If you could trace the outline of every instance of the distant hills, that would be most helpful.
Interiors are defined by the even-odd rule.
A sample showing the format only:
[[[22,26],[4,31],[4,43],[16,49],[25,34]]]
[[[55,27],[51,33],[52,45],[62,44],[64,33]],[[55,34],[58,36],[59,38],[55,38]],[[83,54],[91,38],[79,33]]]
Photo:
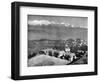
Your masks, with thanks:
[[[75,27],[60,25],[53,25],[55,24],[51,25],[52,24],[48,25],[40,25],[42,26],[38,25],[33,26],[35,25],[28,25],[28,40],[38,40],[43,39],[56,40],[63,39],[61,40],[66,40],[70,38],[76,39],[77,38],[84,39],[82,40],[87,40],[88,29],[87,28]]]

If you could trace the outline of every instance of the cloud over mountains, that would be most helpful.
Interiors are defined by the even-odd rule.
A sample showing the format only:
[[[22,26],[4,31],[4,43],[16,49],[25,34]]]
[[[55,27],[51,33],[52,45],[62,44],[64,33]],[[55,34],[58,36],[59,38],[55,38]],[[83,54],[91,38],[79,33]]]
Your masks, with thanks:
[[[36,26],[37,25],[41,26],[44,25],[61,25],[66,27],[70,26],[71,27],[77,27],[75,25],[68,23],[62,22],[58,22],[46,20],[29,20],[28,23],[28,25]],[[84,26],[78,26],[81,28],[87,28]]]
[[[28,25],[41,25],[39,26],[44,25],[51,25],[49,24],[56,25],[61,25],[74,27],[75,26],[68,23],[60,22],[61,23],[58,22],[45,20],[29,20],[28,23]]]
[[[28,24],[31,25],[47,25],[51,24],[51,22],[46,20],[35,20],[31,21],[28,21]]]

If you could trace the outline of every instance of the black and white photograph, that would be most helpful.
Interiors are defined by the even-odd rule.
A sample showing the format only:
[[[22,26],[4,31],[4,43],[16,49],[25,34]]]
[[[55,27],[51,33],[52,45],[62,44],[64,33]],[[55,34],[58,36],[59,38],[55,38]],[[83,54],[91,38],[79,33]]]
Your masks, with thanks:
[[[12,71],[11,69],[12,74],[11,75],[12,79],[16,80],[25,79],[33,79],[48,78],[65,77],[82,76],[93,75],[97,75],[97,7],[90,6],[70,5],[52,4],[24,2],[13,2],[12,5],[12,54],[11,61],[12,61],[11,65]]]
[[[55,16],[37,15],[28,15],[27,18],[28,37],[28,67],[37,66],[46,66],[63,65],[75,65],[84,64],[88,64],[88,38],[87,33],[88,35],[88,17],[84,17],[66,16]]]

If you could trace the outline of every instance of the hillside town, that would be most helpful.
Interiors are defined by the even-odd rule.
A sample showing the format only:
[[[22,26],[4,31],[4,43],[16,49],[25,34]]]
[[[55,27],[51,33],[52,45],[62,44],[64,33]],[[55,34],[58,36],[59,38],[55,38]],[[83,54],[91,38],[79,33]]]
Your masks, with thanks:
[[[31,41],[28,45],[29,48],[27,49],[29,49],[28,52],[29,50],[28,55],[29,53],[28,58],[30,59],[37,56],[42,56],[40,55],[45,56],[43,55],[48,56],[53,58],[55,57],[56,59],[60,59],[65,61],[65,60],[69,62],[65,64],[67,65],[74,64],[85,64],[89,63],[87,61],[88,51],[87,53],[88,49],[87,42],[86,40],[82,40],[78,38],[77,39],[73,40],[75,39],[61,40],[51,40],[45,39],[35,40]],[[82,60],[80,59],[85,58]],[[80,62],[77,62],[78,61]],[[78,63],[75,63],[76,62]]]

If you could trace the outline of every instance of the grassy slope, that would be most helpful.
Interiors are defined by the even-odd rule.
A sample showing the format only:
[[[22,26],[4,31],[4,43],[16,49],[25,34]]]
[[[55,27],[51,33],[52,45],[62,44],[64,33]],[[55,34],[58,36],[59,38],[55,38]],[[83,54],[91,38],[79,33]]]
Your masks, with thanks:
[[[28,60],[28,66],[44,66],[57,65],[65,65],[71,62],[68,62],[70,61],[60,59],[60,58],[53,57],[45,55],[40,55],[36,56]]]
[[[85,54],[83,57],[76,61],[72,63],[71,64],[71,65],[82,64],[88,64],[88,58]]]

